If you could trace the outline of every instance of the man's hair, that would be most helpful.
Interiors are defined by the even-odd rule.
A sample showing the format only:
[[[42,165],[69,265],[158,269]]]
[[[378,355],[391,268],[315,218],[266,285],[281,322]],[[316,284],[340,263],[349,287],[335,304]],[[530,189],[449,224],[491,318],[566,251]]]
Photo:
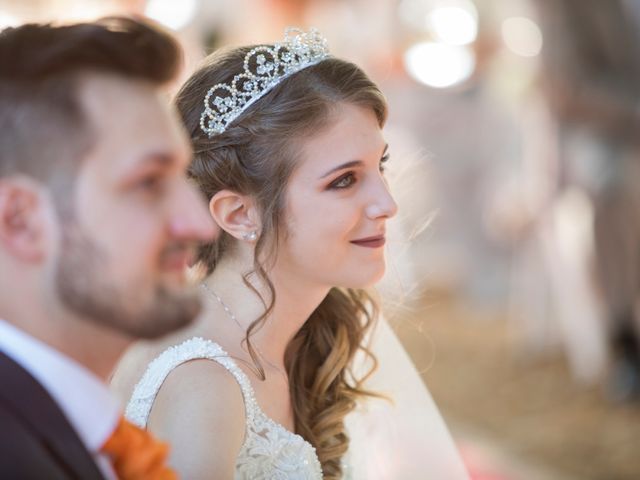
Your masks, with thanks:
[[[126,79],[145,81],[159,87],[175,77],[181,65],[181,49],[171,35],[156,27],[138,20],[120,17],[109,17],[96,22],[59,26],[47,24],[28,24],[0,32],[0,177],[17,174],[25,174],[43,181],[50,181],[52,176],[75,170],[82,155],[92,144],[93,133],[78,97],[82,74],[103,74],[119,76]]]

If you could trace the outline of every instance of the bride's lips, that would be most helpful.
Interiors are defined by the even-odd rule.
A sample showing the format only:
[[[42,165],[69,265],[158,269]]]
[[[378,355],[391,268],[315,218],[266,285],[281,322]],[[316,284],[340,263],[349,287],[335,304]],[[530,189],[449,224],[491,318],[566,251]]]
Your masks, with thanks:
[[[352,240],[350,243],[360,246],[370,248],[379,248],[385,245],[385,235],[378,235],[377,236],[362,238],[363,239]]]

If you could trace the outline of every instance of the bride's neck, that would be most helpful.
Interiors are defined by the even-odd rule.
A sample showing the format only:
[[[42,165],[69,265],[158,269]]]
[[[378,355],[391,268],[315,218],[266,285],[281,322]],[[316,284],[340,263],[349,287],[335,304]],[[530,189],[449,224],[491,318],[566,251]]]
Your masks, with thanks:
[[[329,289],[308,283],[299,278],[294,278],[275,272],[270,276],[275,292],[274,307],[263,324],[251,337],[252,342],[267,359],[280,367],[284,365],[284,353],[288,344],[328,293]],[[243,338],[246,328],[264,312],[265,308],[260,298],[244,282],[239,269],[226,265],[220,265],[216,270],[205,282],[210,294],[223,310],[226,305],[230,313],[226,312],[227,317],[233,315],[239,326],[237,326],[239,337]],[[249,280],[269,305],[271,296],[268,288],[256,275],[252,275]]]

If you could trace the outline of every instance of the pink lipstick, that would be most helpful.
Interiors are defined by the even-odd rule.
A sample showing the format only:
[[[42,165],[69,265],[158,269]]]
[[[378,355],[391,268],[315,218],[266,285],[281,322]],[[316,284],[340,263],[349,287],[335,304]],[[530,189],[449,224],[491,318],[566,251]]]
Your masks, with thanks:
[[[353,244],[364,247],[371,248],[379,248],[385,245],[385,235],[379,235],[378,236],[370,237],[365,238],[351,241]]]

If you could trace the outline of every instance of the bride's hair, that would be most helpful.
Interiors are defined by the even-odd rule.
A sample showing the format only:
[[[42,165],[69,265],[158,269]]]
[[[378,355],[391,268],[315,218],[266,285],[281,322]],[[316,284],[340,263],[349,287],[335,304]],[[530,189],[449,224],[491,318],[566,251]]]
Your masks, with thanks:
[[[273,261],[277,252],[267,250],[271,245],[274,250],[287,233],[283,219],[286,187],[299,155],[301,143],[329,125],[339,102],[353,104],[374,111],[381,128],[386,119],[387,109],[385,100],[377,86],[354,64],[335,58],[328,58],[287,78],[244,112],[221,133],[210,138],[201,130],[200,121],[204,98],[209,88],[220,83],[230,83],[234,75],[242,71],[244,57],[253,46],[215,52],[188,80],[177,95],[176,104],[191,138],[195,155],[188,172],[208,200],[218,191],[227,189],[254,197],[261,212],[262,228],[255,247],[254,271],[244,276],[248,285],[248,275],[257,275],[270,289],[271,301],[265,301],[266,311],[247,329],[245,341],[256,367],[264,379],[264,373],[250,339],[251,335],[262,323],[273,307],[274,289],[267,273],[268,265],[260,262],[261,257]],[[377,361],[364,345],[365,336],[377,317],[376,305],[367,292],[361,290],[333,288],[286,348],[285,363],[290,379],[290,391],[295,418],[295,430],[315,447],[326,479],[342,478],[341,459],[348,447],[349,440],[345,430],[344,418],[353,408],[358,397],[371,394],[363,388],[365,377],[357,377],[349,370],[355,354],[360,350],[371,359],[373,367]],[[210,274],[224,255],[234,248],[235,239],[224,232],[216,241],[200,248],[198,259]]]

